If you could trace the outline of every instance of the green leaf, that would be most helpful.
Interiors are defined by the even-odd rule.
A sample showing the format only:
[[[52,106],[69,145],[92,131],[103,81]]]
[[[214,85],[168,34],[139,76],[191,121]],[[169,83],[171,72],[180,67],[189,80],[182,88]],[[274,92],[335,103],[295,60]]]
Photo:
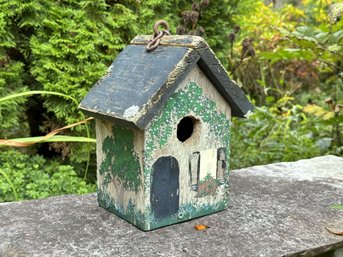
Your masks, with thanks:
[[[50,95],[55,95],[63,97],[70,99],[78,105],[78,101],[74,98],[68,95],[62,94],[62,93],[47,91],[28,91],[24,92],[15,94],[12,94],[8,96],[0,98],[0,103],[3,102],[16,98],[25,96],[38,95],[36,94],[43,95],[45,94]]]
[[[342,49],[343,48],[339,45],[335,44],[334,45],[330,45],[328,48],[329,51],[336,52]]]
[[[19,198],[14,185],[13,185],[12,181],[3,170],[0,169],[0,175],[2,175],[5,179],[6,181],[10,186],[14,196],[14,198],[16,201],[20,199]]]
[[[343,211],[343,204],[335,204],[337,205],[332,205],[329,207],[336,209],[342,209]]]
[[[338,42],[343,39],[343,30],[340,30],[336,32],[332,34],[332,35],[336,42],[337,41]]]
[[[39,143],[50,142],[77,142],[92,143],[96,143],[96,139],[86,137],[72,136],[56,135],[45,140],[41,141],[44,137],[43,136],[39,137],[18,138],[14,139],[10,139],[9,141],[17,142],[21,142],[26,143],[39,141]],[[1,144],[0,146],[1,148]]]

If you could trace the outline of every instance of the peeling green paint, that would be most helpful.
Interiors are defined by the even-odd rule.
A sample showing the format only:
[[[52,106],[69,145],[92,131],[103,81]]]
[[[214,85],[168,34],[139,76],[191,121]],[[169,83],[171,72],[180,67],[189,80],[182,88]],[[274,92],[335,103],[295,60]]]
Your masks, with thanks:
[[[129,202],[125,209],[121,207],[116,205],[114,199],[104,190],[98,187],[97,197],[98,195],[98,202],[101,207],[115,214],[121,218],[131,223],[145,231],[177,223],[193,218],[199,217],[216,212],[224,210],[227,206],[227,201],[221,201],[214,205],[205,204],[198,206],[188,203],[190,204],[181,205],[178,213],[174,214],[167,218],[160,220],[154,218],[149,209],[144,213],[138,211],[136,207],[131,200]]]
[[[181,89],[175,93],[172,97],[170,97],[166,103],[162,113],[158,118],[153,120],[147,131],[147,138],[145,152],[145,160],[147,163],[151,162],[152,153],[157,149],[166,145],[172,133],[174,124],[179,120],[185,116],[191,111],[205,122],[210,124],[210,133],[214,133],[217,138],[217,140],[222,142],[226,145],[229,145],[230,135],[230,120],[226,118],[225,114],[217,112],[216,106],[215,102],[203,96],[203,89],[198,86],[195,82],[190,82],[187,86],[185,90]],[[227,154],[229,157],[229,150]],[[148,173],[148,170],[144,171]]]
[[[135,204],[133,204],[131,200],[129,202],[125,209],[121,206],[117,205],[115,199],[114,199],[110,196],[105,188],[101,187],[97,189],[97,197],[99,205],[100,206],[105,209],[127,221],[144,230],[150,229],[146,227],[147,223],[147,220],[144,214],[136,208]]]
[[[138,158],[134,150],[134,142],[133,144],[134,135],[133,131],[129,129],[124,128],[117,126],[112,126],[112,136],[107,136],[104,140],[102,146],[102,150],[105,155],[105,157],[100,166],[99,173],[104,176],[104,184],[107,185],[114,179],[123,185],[124,189],[132,191],[138,192],[142,184],[141,177],[141,170]]]
[[[144,160],[144,173],[146,177],[151,175],[153,162],[152,157],[155,151],[165,146],[172,134],[173,129],[176,123],[191,111],[205,122],[210,125],[210,133],[214,135],[217,142],[226,146],[227,174],[229,169],[229,160],[230,152],[229,148],[230,136],[230,131],[231,121],[222,113],[218,113],[215,102],[207,98],[203,94],[203,89],[198,86],[195,82],[190,82],[185,89],[181,89],[171,96],[166,103],[161,115],[153,120],[146,132],[146,138]],[[147,188],[150,188],[150,181],[145,179]]]

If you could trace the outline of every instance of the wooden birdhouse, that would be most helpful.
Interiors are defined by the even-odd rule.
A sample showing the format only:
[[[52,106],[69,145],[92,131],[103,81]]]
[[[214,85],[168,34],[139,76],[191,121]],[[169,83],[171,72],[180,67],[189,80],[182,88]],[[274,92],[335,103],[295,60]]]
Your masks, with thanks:
[[[203,38],[195,36],[164,36],[156,49],[149,52],[145,50],[152,36],[138,36],[119,54],[106,73],[94,86],[80,104],[80,109],[87,114],[96,118],[98,195],[98,201],[100,206],[128,221],[143,230],[149,230],[194,218],[223,210],[228,206],[228,181],[230,154],[230,138],[231,116],[244,117],[252,111],[253,107],[242,91],[231,79]]]

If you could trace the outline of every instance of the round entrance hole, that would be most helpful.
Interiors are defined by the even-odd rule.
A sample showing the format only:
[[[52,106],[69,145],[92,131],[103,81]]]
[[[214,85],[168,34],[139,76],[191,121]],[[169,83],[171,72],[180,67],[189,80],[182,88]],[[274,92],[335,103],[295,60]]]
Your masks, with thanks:
[[[186,117],[182,118],[177,126],[177,138],[182,142],[183,142],[190,138],[192,135],[194,131],[194,127],[197,121],[194,117]]]

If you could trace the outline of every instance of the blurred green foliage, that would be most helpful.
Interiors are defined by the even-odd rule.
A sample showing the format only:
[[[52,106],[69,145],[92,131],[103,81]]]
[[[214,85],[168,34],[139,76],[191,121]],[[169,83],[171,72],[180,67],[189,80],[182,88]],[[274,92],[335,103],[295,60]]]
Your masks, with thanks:
[[[14,150],[10,150],[0,152],[0,202],[15,201],[26,199],[35,199],[54,195],[65,194],[80,194],[95,191],[95,184],[87,184],[82,178],[78,177],[72,166],[68,165],[62,165],[58,162],[54,161],[46,161],[43,157],[36,155],[30,156]]]
[[[80,102],[83,97],[94,83],[101,77],[119,52],[128,44],[133,37],[139,34],[152,34],[152,26],[157,19],[165,18],[170,22],[171,30],[174,34],[182,19],[182,14],[184,10],[192,9],[193,1],[173,1],[151,0],[139,1],[85,0],[81,1],[73,0],[61,1],[47,0],[0,0],[0,97],[28,90],[40,90],[51,91],[66,94]],[[56,128],[80,121],[80,113],[73,101],[66,101],[57,96],[45,95],[27,99],[19,98],[0,104],[0,138],[39,136],[45,133],[52,128]],[[200,26],[206,27],[202,35],[208,38],[214,50],[224,58],[223,49],[227,48],[226,34],[221,32],[232,24],[232,17],[240,1],[213,1],[209,7],[202,9],[198,22]],[[79,145],[67,145],[68,153],[78,153],[69,155],[72,162],[84,162],[88,157],[89,149]],[[82,136],[86,133],[84,127],[77,127],[73,133]],[[215,27],[212,22],[217,17],[225,17],[225,19],[219,19]],[[59,151],[58,145],[51,145],[55,150]],[[228,8],[222,8],[224,3]]]
[[[48,94],[14,98],[0,103],[0,138],[12,138],[41,136],[50,131],[78,121],[83,118],[74,102],[79,102],[92,86],[104,73],[119,52],[138,34],[152,34],[152,25],[159,19],[166,19],[170,23],[171,31],[174,35],[183,18],[183,12],[194,8],[193,0],[181,1],[146,0],[142,1],[130,0],[65,0],[61,1],[47,0],[0,0],[0,98],[28,91],[49,91],[70,96],[74,101]],[[28,148],[24,155],[29,159],[21,159],[17,162],[28,162],[25,169],[31,170],[37,160],[48,159],[41,168],[48,173],[49,165],[53,166],[57,163],[50,159],[73,166],[69,169],[82,177],[87,175],[88,165],[91,170],[87,179],[94,182],[95,172],[95,146],[91,145],[61,142],[56,142]],[[248,1],[235,1],[198,1],[202,8],[197,20],[199,27],[203,27],[202,35],[208,39],[214,49],[225,63],[226,35],[222,32],[232,24],[233,14],[245,8],[237,8]],[[12,165],[13,172],[9,172],[10,168],[3,170],[0,180],[3,186],[15,177],[23,175],[30,177],[29,173]],[[70,131],[64,131],[65,136],[87,136],[86,126],[80,126]],[[5,167],[10,160],[10,156],[3,157],[0,167]],[[33,195],[25,195],[19,194],[19,198],[33,198]],[[44,196],[37,187],[37,197]],[[91,126],[91,136],[95,137],[94,127]],[[46,195],[58,193],[51,189]],[[35,177],[38,186],[41,181]],[[24,181],[20,188],[26,188]],[[67,193],[62,188],[59,193]],[[33,187],[33,179],[29,184]],[[213,20],[217,20],[215,27]],[[218,20],[217,17],[226,17]],[[42,157],[37,157],[38,152]],[[64,178],[68,180],[67,174]]]
[[[231,160],[232,168],[237,168],[273,162],[288,161],[294,161],[300,158],[309,158],[320,154],[320,149],[316,143],[318,132],[322,128],[306,116],[301,105],[294,104],[294,98],[282,98],[270,107],[265,106],[261,107],[256,107],[254,114],[247,120],[241,120],[235,119],[233,123],[232,134],[232,146],[231,150],[232,156]]]
[[[255,3],[255,15],[249,14],[245,16],[237,17],[236,22],[241,27],[241,31],[233,45],[233,53],[229,58],[228,70],[250,96],[258,107],[253,115],[247,120],[235,119],[232,137],[232,168],[283,161],[290,161],[327,154],[343,155],[342,135],[343,129],[343,21],[338,19],[330,24],[329,10],[333,1],[308,0],[302,2],[296,7],[292,5],[286,5],[280,9],[274,9],[259,3]],[[243,53],[243,42],[245,38],[249,38],[255,55],[242,58]]]

